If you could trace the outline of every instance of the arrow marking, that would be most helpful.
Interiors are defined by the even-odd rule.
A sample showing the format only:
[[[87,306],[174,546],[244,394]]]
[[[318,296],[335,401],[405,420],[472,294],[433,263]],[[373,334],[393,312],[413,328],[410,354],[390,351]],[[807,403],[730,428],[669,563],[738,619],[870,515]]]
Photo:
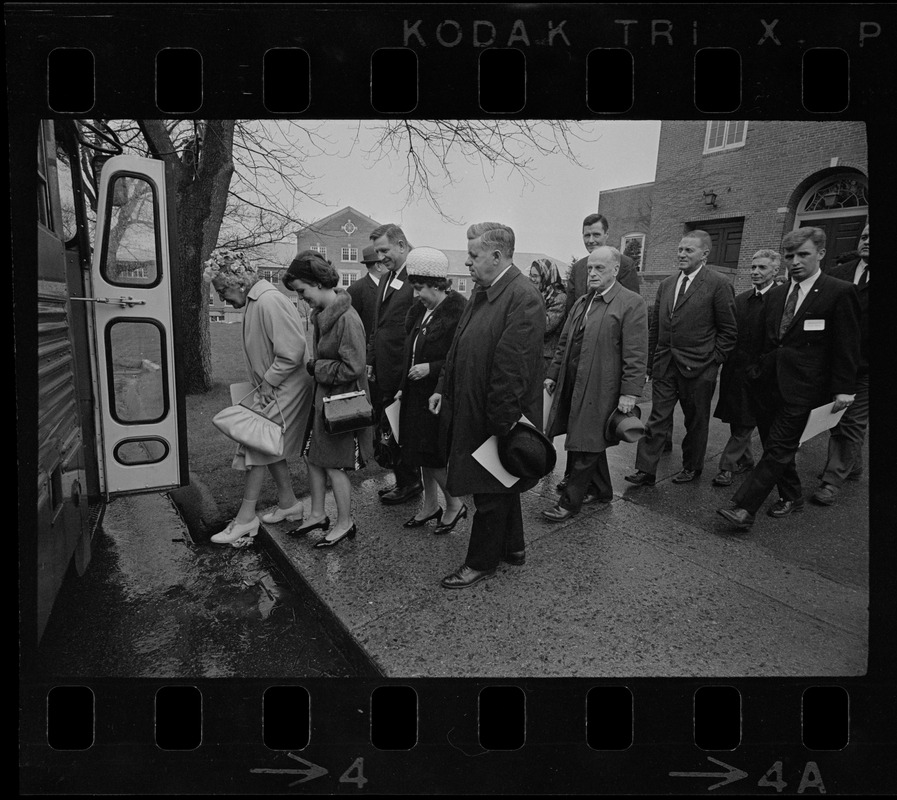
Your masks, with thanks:
[[[251,773],[262,774],[295,774],[305,776],[289,784],[290,787],[328,774],[328,770],[291,753],[286,755],[302,764],[309,769],[287,769],[255,768],[250,770]]]
[[[708,787],[708,790],[713,790],[722,786],[742,779],[748,777],[748,773],[711,757],[707,757],[709,761],[713,762],[729,771],[724,773],[716,772],[669,772],[670,777],[688,777],[723,778],[720,782]]]

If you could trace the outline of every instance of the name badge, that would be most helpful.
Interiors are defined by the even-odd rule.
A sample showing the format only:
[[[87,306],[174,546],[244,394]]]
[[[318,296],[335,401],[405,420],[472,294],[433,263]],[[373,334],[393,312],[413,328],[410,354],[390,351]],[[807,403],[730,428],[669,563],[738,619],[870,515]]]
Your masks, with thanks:
[[[404,284],[404,282],[403,281],[398,279],[394,279],[390,285],[392,289],[393,288],[397,290],[401,289]]]
[[[804,322],[804,331],[821,331],[825,329],[825,319],[806,319]]]

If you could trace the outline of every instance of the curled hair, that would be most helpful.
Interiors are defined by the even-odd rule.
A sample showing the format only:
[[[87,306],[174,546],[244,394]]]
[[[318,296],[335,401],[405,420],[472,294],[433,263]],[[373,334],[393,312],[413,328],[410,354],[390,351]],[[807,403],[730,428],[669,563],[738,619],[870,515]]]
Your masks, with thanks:
[[[604,233],[607,233],[609,229],[609,222],[605,216],[599,213],[592,213],[585,217],[583,221],[582,227],[585,228],[600,222],[602,224]]]
[[[243,251],[222,248],[213,252],[210,258],[204,262],[203,279],[208,282],[217,281],[228,286],[250,287],[259,280],[259,275],[257,270],[251,263]]]
[[[777,270],[779,269],[781,262],[781,256],[777,251],[770,249],[760,249],[752,255],[752,260],[754,259],[761,258],[768,259],[773,267]]]
[[[467,239],[481,238],[484,248],[497,250],[501,252],[503,256],[509,260],[513,258],[515,245],[515,235],[511,228],[503,224],[491,222],[484,222],[471,225],[467,231]]]
[[[447,291],[450,285],[450,279],[443,277],[416,275],[409,273],[407,277],[407,281],[412,284],[420,284],[441,291]]]
[[[788,233],[783,237],[782,244],[783,250],[794,250],[808,240],[812,241],[818,250],[824,249],[826,245],[826,234],[822,229],[815,227],[802,227]]]
[[[292,290],[293,281],[298,280],[311,285],[318,285],[326,289],[337,287],[340,279],[338,271],[327,261],[314,251],[306,250],[299,253],[282,276],[282,281],[285,287]]]
[[[393,245],[400,241],[405,242],[409,249],[412,247],[402,229],[398,225],[391,223],[386,223],[374,229],[369,236],[370,241],[375,241],[385,235],[388,241]]]

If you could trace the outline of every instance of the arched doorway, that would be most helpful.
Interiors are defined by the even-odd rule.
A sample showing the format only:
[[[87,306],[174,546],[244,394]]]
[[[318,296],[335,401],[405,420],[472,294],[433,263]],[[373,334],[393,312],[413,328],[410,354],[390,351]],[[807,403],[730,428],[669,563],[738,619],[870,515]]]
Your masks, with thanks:
[[[855,250],[859,236],[868,218],[868,185],[866,177],[857,171],[830,174],[815,183],[803,194],[796,210],[794,227],[811,226],[823,229],[827,238],[826,255],[822,265],[824,272],[834,265],[838,257]]]

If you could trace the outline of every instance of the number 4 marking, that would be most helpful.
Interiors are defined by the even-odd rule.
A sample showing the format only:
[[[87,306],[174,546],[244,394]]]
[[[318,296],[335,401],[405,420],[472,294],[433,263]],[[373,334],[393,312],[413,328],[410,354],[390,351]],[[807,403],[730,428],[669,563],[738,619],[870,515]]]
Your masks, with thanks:
[[[776,761],[773,765],[758,782],[758,786],[765,787],[775,787],[776,791],[780,792],[787,786],[786,782],[782,779],[782,774],[783,766],[781,761]],[[777,780],[771,781],[767,779],[774,773]]]
[[[362,756],[355,760],[339,779],[339,782],[346,783],[355,783],[358,789],[363,788],[364,784],[369,780],[363,776],[363,768],[364,760]]]

